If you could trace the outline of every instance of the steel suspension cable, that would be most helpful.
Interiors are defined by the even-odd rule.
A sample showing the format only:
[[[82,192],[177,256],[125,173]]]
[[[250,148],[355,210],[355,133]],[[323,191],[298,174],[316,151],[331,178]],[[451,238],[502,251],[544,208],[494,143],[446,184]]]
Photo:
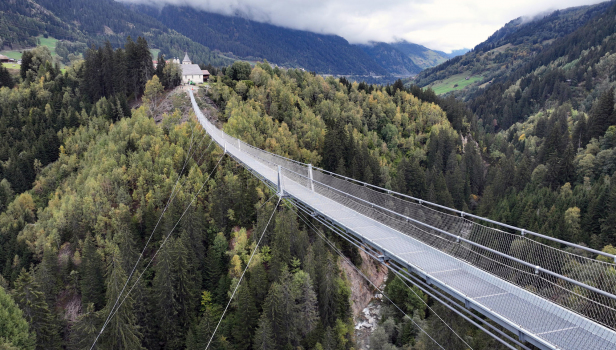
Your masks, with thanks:
[[[265,234],[273,216],[281,201],[282,197],[279,197],[278,201],[272,212],[268,221],[249,259],[231,296],[225,308],[215,329],[214,330],[212,335],[205,349],[206,350],[208,349],[216,333],[216,332],[220,325],[228,308],[234,297],[234,296],[238,289],[246,272],[249,267],[252,260],[255,254],[258,249],[260,243]]]
[[[350,266],[372,285],[376,290],[380,291],[385,298],[393,305],[405,316],[419,329],[425,334],[437,345],[442,349],[445,350],[443,346],[430,336],[430,334],[426,331],[409,316],[394,302],[389,298],[390,297],[374,283],[345,256],[338,249],[325,235],[320,232],[297,212],[291,208],[294,213],[322,239]]]
[[[108,323],[116,307],[126,288],[145,252],[151,240],[156,229],[174,197],[174,194],[182,174],[184,170],[186,165],[192,154],[191,152],[193,144],[195,127],[194,124],[191,133],[190,145],[189,148],[188,155],[183,164],[181,171],[179,172],[171,193],[167,201],[163,210],[159,216],[158,220],[138,258],[134,265],[119,294],[109,314],[106,319],[102,328],[97,337],[90,350],[92,349],[103,330]],[[205,138],[206,133],[204,133]]]
[[[123,304],[142,277],[144,273],[151,264],[154,259],[162,248],[172,233],[184,216],[188,210],[192,205],[199,194],[203,189],[222,160],[225,154],[223,153],[214,167],[198,191],[193,197],[191,201],[187,206],[181,216],[166,236],[162,244],[157,250],[131,287],[117,307],[113,308],[112,309],[100,332],[99,332],[92,345],[90,350],[92,350],[108,324],[113,317],[119,309]],[[130,276],[125,283],[125,288],[128,283]],[[119,299],[122,295],[121,293],[116,301],[116,305]],[[149,241],[151,239],[151,234]]]
[[[413,276],[409,272],[408,276],[414,280],[417,287],[425,293],[451,310],[481,330],[507,347],[513,350],[518,350],[517,348],[506,342],[465,315],[455,308],[439,298],[434,294],[439,294],[439,296],[446,299],[453,304],[453,302],[436,290],[435,290]],[[525,350],[531,350],[527,346],[514,339],[485,320],[479,318],[474,314],[466,309],[462,309],[470,315],[505,337],[516,345]],[[400,272],[390,268],[405,284],[409,288],[410,288]],[[431,288],[432,293],[426,289]],[[419,284],[423,284],[423,288]]]
[[[418,283],[425,284],[410,274],[408,275],[417,282],[416,286],[421,290],[469,322],[505,346],[513,350],[518,350],[518,349],[497,336],[468,317],[452,306],[448,304],[431,293],[426,288],[422,288]],[[523,344],[519,342],[481,318],[478,318],[474,313],[465,310],[470,315],[486,325],[520,347],[522,349],[531,350]],[[370,252],[363,248],[351,243],[356,246],[378,262],[378,259]],[[400,272],[387,265],[383,264],[385,266],[393,272],[399,277],[402,276]],[[300,217],[303,221],[314,230],[316,230],[315,226],[301,216]],[[450,301],[452,301],[437,291],[433,291],[442,297]],[[403,278],[401,279],[409,289],[410,288]],[[295,213],[299,216],[302,211],[298,211]]]

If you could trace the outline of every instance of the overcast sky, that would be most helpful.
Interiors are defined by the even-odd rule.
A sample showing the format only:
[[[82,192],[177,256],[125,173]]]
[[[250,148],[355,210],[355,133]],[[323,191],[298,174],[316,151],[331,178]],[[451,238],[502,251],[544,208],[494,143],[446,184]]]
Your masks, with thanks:
[[[240,12],[251,19],[291,28],[311,31],[319,33],[340,35],[352,43],[366,43],[370,41],[378,41],[391,42],[403,39],[435,49],[449,52],[454,49],[471,48],[483,41],[509,21],[518,17],[531,17],[553,10],[602,2],[601,0],[382,0],[132,0],[120,0],[137,3],[188,5],[203,10],[230,15]]]

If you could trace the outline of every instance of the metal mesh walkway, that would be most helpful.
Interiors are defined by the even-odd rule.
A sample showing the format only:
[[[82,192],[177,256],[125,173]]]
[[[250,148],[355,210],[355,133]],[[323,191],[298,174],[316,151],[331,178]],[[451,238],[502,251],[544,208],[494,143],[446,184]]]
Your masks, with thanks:
[[[615,265],[568,252],[539,242],[521,234],[510,233],[428,207],[422,202],[414,203],[386,190],[347,179],[325,171],[263,151],[240,141],[215,128],[202,114],[189,90],[195,112],[202,126],[225,151],[276,191],[281,187],[285,194],[315,214],[326,218],[365,244],[370,246],[465,303],[467,307],[477,310],[538,347],[548,349],[616,349],[616,300],[614,294],[616,283]]]

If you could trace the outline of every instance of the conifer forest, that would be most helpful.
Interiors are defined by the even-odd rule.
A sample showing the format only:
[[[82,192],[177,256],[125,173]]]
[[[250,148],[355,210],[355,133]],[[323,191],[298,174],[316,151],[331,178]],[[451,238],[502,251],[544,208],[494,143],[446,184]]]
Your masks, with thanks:
[[[504,349],[508,348],[415,286],[411,286],[316,220],[304,216],[216,145],[197,120],[186,89],[191,89],[202,112],[228,134],[258,148],[382,188],[616,255],[616,5],[611,3],[585,16],[585,22],[574,25],[570,17],[559,18],[552,41],[498,73],[484,87],[438,95],[426,85],[468,65],[477,66],[494,50],[495,37],[466,54],[425,72],[416,80],[400,80],[380,86],[342,76],[325,76],[300,69],[285,69],[267,61],[234,61],[203,49],[194,61],[210,71],[209,81],[197,86],[182,84],[182,67],[160,52],[153,53],[149,36],[125,36],[122,41],[89,40],[79,59],[61,60],[45,45],[23,51],[19,71],[0,66],[0,350],[184,350],[355,350],[368,343],[370,350],[417,349]],[[383,294],[375,330],[364,340],[356,334],[359,284],[365,294]],[[381,290],[375,290],[348,269],[350,263],[362,272],[381,271],[386,277]],[[63,32],[68,41],[57,48],[68,52],[70,33],[57,18],[47,24],[58,34]],[[33,44],[30,35],[12,42]],[[0,33],[13,31],[0,20]],[[539,242],[561,249],[551,241]]]

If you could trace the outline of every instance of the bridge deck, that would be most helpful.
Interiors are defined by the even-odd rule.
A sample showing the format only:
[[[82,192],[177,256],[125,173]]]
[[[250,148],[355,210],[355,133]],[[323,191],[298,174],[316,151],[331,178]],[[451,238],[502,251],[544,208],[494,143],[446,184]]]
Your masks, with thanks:
[[[316,212],[343,227],[360,240],[381,251],[389,257],[421,275],[435,285],[467,303],[467,305],[496,321],[538,347],[548,349],[576,349],[597,350],[616,349],[616,339],[614,332],[586,318],[467,263],[353,210],[287,177],[283,177],[283,188],[287,194]],[[237,143],[227,142],[219,130],[206,120],[197,109],[198,119],[211,136],[231,155],[272,184],[277,184],[278,174],[271,165],[238,148]]]

